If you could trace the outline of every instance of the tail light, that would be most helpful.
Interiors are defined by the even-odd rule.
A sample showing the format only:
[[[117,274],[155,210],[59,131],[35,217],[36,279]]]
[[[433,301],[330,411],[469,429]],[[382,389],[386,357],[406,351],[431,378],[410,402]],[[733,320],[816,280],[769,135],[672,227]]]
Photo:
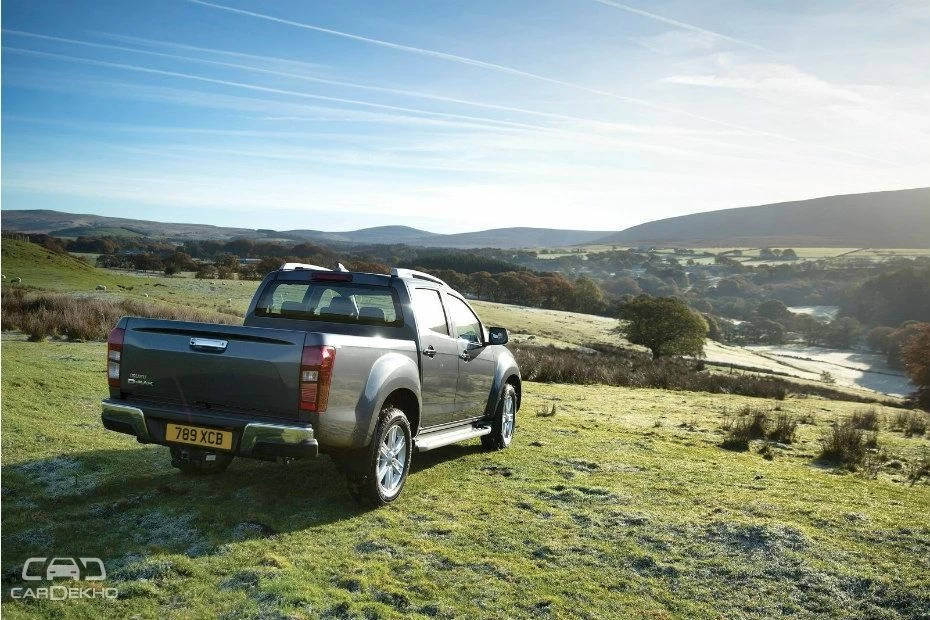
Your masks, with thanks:
[[[300,393],[299,408],[304,411],[322,413],[327,409],[335,352],[334,346],[307,346],[303,348],[299,380],[300,380]]]
[[[120,388],[120,373],[121,355],[125,329],[116,327],[110,333],[107,342],[107,378],[109,387]]]

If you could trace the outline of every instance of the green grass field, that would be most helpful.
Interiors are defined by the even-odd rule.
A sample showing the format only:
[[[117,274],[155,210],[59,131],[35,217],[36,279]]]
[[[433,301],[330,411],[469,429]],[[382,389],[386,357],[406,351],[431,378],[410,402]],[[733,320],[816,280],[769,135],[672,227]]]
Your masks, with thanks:
[[[187,477],[171,469],[166,447],[146,446],[101,427],[98,402],[106,393],[103,343],[29,342],[7,333],[2,341],[2,600],[4,617],[106,617],[403,618],[832,617],[893,618],[930,617],[930,484],[909,484],[907,474],[930,448],[927,436],[908,438],[887,428],[897,409],[876,408],[884,422],[877,439],[888,458],[869,475],[824,466],[815,460],[824,431],[863,405],[812,398],[791,398],[778,402],[734,396],[597,386],[526,383],[514,446],[502,452],[484,452],[477,441],[417,455],[402,498],[382,510],[360,512],[328,458],[286,465],[237,460],[224,475],[206,478]],[[256,284],[131,276],[101,270],[4,240],[2,272],[28,286],[87,294],[118,295],[212,308],[233,297],[243,310]],[[9,599],[25,559],[34,556],[102,557],[120,597],[116,601],[24,602]],[[615,341],[612,320],[478,302],[475,306],[485,321],[567,346]],[[797,443],[772,445],[774,460],[763,458],[758,441],[745,453],[721,449],[724,423],[746,404],[802,418]]]
[[[851,404],[795,399],[779,404],[787,412],[812,416],[796,445],[777,449],[775,460],[719,449],[723,419],[744,404],[774,406],[756,399],[603,387],[527,384],[516,444],[502,453],[484,453],[476,441],[418,456],[401,500],[385,509],[361,513],[344,490],[342,480],[327,459],[288,465],[240,461],[215,478],[186,478],[170,468],[166,451],[102,429],[97,404],[105,389],[102,344],[7,342],[3,342],[3,569],[5,594],[26,557],[54,554],[104,557],[118,601],[26,603],[5,599],[4,617],[321,617],[621,617],[820,616],[905,617],[930,612],[928,486],[908,486],[893,469],[874,480],[812,465],[820,430],[834,418],[851,413]],[[926,441],[881,433],[890,450],[912,457]],[[540,417],[536,411],[555,404],[555,417]]]
[[[11,283],[14,278],[22,278],[21,286],[53,291],[105,297],[115,296],[197,308],[205,310],[230,309],[243,315],[259,282],[232,280],[200,280],[182,277],[167,278],[158,273],[149,275],[135,274],[97,268],[76,258],[51,252],[31,243],[5,238],[2,243],[2,272],[6,277],[4,284]],[[104,293],[96,289],[99,285],[108,287]]]

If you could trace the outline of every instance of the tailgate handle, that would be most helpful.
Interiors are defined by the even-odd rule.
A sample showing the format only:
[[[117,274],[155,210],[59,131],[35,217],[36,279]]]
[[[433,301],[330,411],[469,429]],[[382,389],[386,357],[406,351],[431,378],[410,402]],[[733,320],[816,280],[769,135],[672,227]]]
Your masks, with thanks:
[[[228,344],[227,340],[192,337],[190,340],[190,348],[220,352],[225,351]]]

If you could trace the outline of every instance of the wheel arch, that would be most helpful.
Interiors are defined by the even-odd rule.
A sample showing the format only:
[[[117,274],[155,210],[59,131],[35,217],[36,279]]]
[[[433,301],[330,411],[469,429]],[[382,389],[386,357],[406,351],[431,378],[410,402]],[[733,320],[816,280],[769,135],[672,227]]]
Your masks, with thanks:
[[[384,399],[381,405],[380,410],[392,407],[399,409],[405,414],[409,423],[412,437],[416,435],[419,429],[420,417],[420,405],[419,398],[410,388],[402,387],[393,390]]]
[[[506,384],[513,385],[517,398],[516,406],[519,410],[522,394],[522,381],[519,369],[515,360],[508,350],[504,349],[502,353],[498,358],[484,416],[493,416],[496,412]]]
[[[509,375],[505,381],[505,384],[509,384],[512,385],[516,394],[516,410],[519,410],[521,404],[522,396],[522,380],[519,374],[514,373],[514,374]]]

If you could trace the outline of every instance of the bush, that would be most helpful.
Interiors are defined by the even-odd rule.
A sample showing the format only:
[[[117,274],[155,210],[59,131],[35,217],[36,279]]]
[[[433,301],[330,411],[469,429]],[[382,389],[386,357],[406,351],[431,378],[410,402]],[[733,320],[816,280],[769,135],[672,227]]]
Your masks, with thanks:
[[[877,448],[877,436],[873,433],[867,433],[855,427],[850,418],[840,422],[834,422],[821,440],[822,446],[820,456],[821,460],[851,469],[863,464],[869,448]]]
[[[551,406],[544,406],[540,408],[537,412],[537,417],[552,417],[556,416],[557,410],[556,405],[552,404]]]
[[[908,422],[904,430],[905,437],[920,436],[927,432],[927,421],[924,415],[913,411],[909,417]]]
[[[128,299],[108,300],[59,294],[27,294],[23,291],[13,291],[4,296],[2,307],[2,326],[4,330],[16,329],[28,335],[30,341],[39,341],[51,336],[63,337],[72,340],[105,340],[111,330],[122,316],[129,316],[227,324],[241,324],[241,317],[190,308],[148,303]]]
[[[768,423],[765,412],[760,410],[754,410],[746,405],[735,422],[731,423],[729,431],[721,445],[724,449],[739,451],[748,450],[750,440],[765,438],[768,432]]]
[[[911,485],[913,485],[918,482],[921,478],[925,477],[930,478],[930,452],[924,447],[921,452],[920,458],[912,462],[908,468],[907,474],[907,478]]]
[[[774,441],[787,444],[792,443],[796,440],[796,434],[798,423],[797,419],[785,413],[781,413],[776,418],[774,424],[767,434],[768,438]]]
[[[890,425],[891,430],[902,432],[905,437],[919,436],[924,434],[927,430],[928,426],[926,415],[916,411],[900,411],[894,417]]]
[[[856,428],[863,430],[876,431],[879,429],[879,417],[874,408],[856,410],[852,415],[850,419],[851,424]]]

